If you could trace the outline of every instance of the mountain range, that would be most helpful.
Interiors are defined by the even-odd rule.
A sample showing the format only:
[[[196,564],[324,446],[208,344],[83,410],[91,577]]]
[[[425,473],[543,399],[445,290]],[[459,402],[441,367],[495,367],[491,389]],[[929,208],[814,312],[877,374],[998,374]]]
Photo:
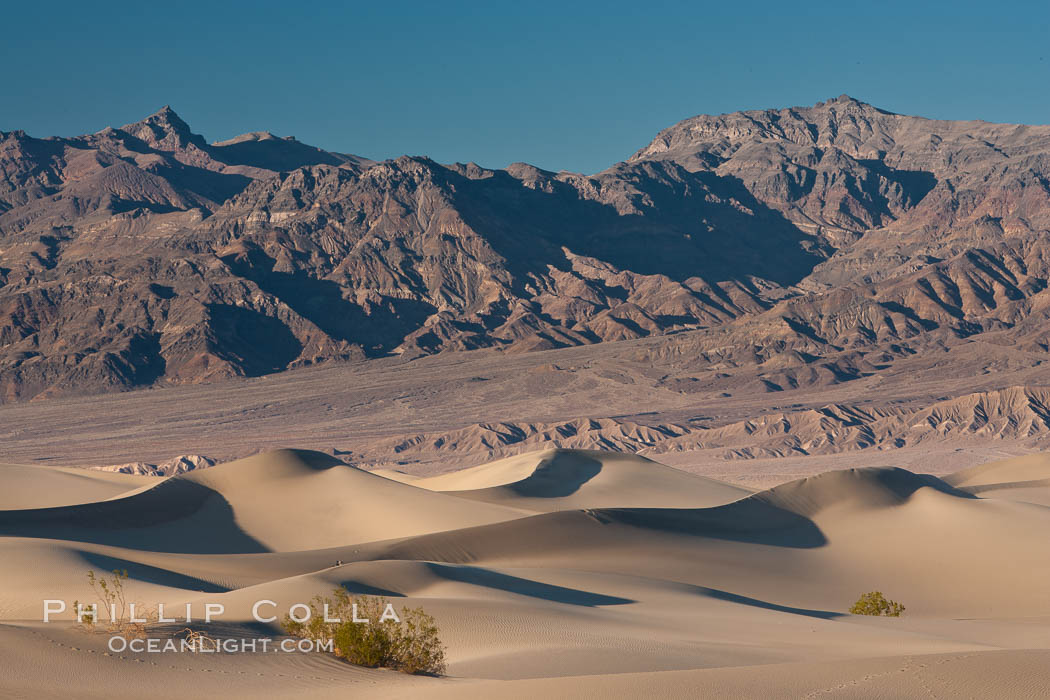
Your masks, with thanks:
[[[379,162],[257,132],[210,145],[168,107],[136,123],[74,138],[34,138],[21,131],[0,133],[0,403],[271,374],[307,365],[485,349],[514,353],[653,337],[664,339],[626,352],[658,373],[661,385],[682,393],[713,391],[724,378],[772,393],[892,374],[902,362],[965,358],[942,372],[1028,371],[1041,366],[1050,347],[1050,127],[933,120],[893,114],[844,95],[809,107],[692,117],[668,128],[626,160],[594,175],[549,172],[520,162],[499,170],[408,156]]]

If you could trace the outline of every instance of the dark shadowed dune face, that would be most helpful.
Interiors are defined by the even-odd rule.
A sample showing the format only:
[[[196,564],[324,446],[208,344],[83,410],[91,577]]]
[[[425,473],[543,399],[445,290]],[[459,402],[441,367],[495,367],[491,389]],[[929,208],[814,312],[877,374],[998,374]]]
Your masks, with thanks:
[[[268,550],[238,526],[232,509],[222,495],[209,488],[180,477],[172,477],[140,493],[117,499],[81,505],[41,509],[0,511],[0,532],[6,536],[68,539],[76,542],[103,543],[148,551],[182,552],[199,554],[261,552]]]
[[[553,457],[540,463],[534,472],[524,479],[510,484],[506,487],[519,496],[527,497],[556,498],[567,496],[576,492],[587,482],[602,471],[602,465],[598,460],[587,458],[566,459],[567,455],[563,453],[556,453]],[[570,462],[563,466],[560,462]]]

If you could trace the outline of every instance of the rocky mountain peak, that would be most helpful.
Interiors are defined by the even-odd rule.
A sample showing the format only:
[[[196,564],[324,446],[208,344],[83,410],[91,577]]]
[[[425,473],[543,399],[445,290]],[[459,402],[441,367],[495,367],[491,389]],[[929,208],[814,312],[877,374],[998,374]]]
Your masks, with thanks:
[[[201,135],[194,134],[187,123],[169,106],[165,105],[158,111],[142,120],[122,126],[121,130],[141,140],[154,149],[168,151],[175,151],[184,149],[191,145],[204,149],[207,144]]]
[[[817,105],[832,105],[837,104],[858,105],[871,106],[863,102],[844,93],[837,97],[831,98]]]
[[[655,336],[652,361],[690,357],[665,380],[674,390],[723,392],[728,386],[713,368],[728,368],[774,392],[825,382],[840,383],[892,371],[894,363],[980,335],[1001,332],[1024,353],[1011,363],[1041,362],[1050,338],[1048,283],[1050,276],[1050,127],[1018,127],[892,115],[844,94],[814,106],[694,117],[669,127],[628,161],[591,176],[548,172],[520,162],[501,170],[407,156],[378,163],[256,131],[208,146],[169,106],[120,130],[74,139],[7,138],[0,145],[0,402],[265,374],[326,361],[490,348],[516,352]]]
[[[223,141],[216,142],[211,145],[218,147],[227,146],[241,143],[265,141],[273,141],[280,138],[268,131],[257,131],[255,132],[248,132]],[[294,137],[286,137],[285,140],[294,140]]]
[[[808,110],[815,113],[824,111],[838,114],[861,115],[872,118],[882,115],[897,116],[890,112],[879,108],[871,104],[845,94],[818,103]]]

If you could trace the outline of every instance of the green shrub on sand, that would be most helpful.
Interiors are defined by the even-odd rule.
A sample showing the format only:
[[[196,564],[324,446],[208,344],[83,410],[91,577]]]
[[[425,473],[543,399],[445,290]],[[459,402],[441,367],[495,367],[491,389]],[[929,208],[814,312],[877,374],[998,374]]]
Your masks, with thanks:
[[[445,649],[438,636],[438,629],[433,618],[420,608],[403,608],[399,616],[385,598],[370,596],[353,596],[343,588],[336,588],[333,598],[317,596],[310,604],[311,615],[307,621],[300,622],[287,615],[282,624],[284,631],[291,636],[310,639],[324,643],[332,640],[335,654],[353,664],[369,667],[391,668],[405,673],[439,675],[445,672]],[[328,618],[339,622],[330,622],[325,619],[326,605]]]
[[[886,599],[880,591],[873,591],[864,594],[854,603],[849,612],[858,615],[883,616],[900,617],[905,608],[903,605],[895,601]]]

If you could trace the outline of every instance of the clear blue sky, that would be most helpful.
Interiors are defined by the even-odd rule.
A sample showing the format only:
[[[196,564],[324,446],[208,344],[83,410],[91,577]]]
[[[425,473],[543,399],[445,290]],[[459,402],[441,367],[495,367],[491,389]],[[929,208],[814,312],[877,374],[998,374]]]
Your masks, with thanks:
[[[319,3],[315,2],[5,2],[1,45],[0,130],[24,129],[34,136],[74,135],[134,121],[168,103],[210,142],[248,131],[267,130],[330,149],[384,159],[405,153],[428,155],[441,162],[474,161],[491,168],[522,160],[553,170],[597,171],[630,155],[664,127],[694,114],[811,104],[844,93],[892,111],[933,117],[1033,123],[1050,123],[1050,1],[1033,2],[739,2],[452,2]]]

